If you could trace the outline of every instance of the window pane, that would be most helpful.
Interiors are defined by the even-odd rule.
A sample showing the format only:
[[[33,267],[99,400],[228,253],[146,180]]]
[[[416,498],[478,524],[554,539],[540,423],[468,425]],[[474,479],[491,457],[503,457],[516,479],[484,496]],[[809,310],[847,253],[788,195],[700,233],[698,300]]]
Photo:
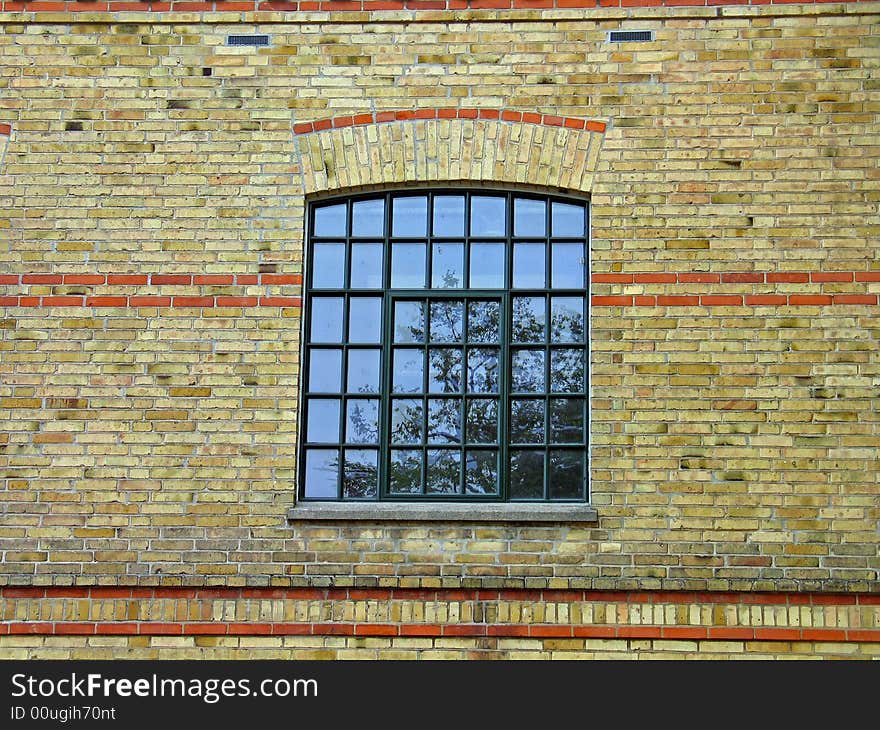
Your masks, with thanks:
[[[312,349],[310,354],[309,371],[309,382],[308,389],[313,392],[322,392],[337,393],[341,392],[342,376],[342,350]]]
[[[396,288],[423,288],[425,284],[426,244],[422,243],[394,243],[392,247],[391,287]]]
[[[428,393],[460,393],[462,388],[462,353],[460,349],[446,348],[432,348],[429,354],[430,367],[429,372]]]
[[[516,450],[511,453],[510,476],[510,495],[512,499],[540,499],[544,497],[543,486],[544,456],[542,451],[530,451]]]
[[[551,392],[572,393],[584,392],[584,351],[580,349],[555,349],[551,351],[550,374],[550,388]]]
[[[469,342],[480,343],[499,343],[500,305],[498,301],[470,301],[468,307],[468,331],[467,338]]]
[[[471,393],[497,393],[499,383],[498,372],[499,350],[495,348],[473,348],[468,351],[467,374],[467,391]]]
[[[486,288],[500,288],[504,286],[504,257],[505,247],[503,243],[478,242],[471,244],[470,257],[470,286],[475,289]]]
[[[402,349],[396,349],[393,356],[392,379],[392,391],[398,393],[405,392],[423,392],[424,355],[422,350]]]
[[[457,398],[448,398],[444,399],[429,399],[428,404],[427,439],[428,443],[460,443],[462,439],[461,415],[462,401]]]
[[[422,450],[403,450],[393,449],[391,455],[389,473],[389,492],[399,494],[416,494],[421,493],[422,473]]]
[[[374,199],[354,202],[352,208],[352,237],[369,237],[376,238],[384,236],[384,199]]]
[[[545,326],[546,318],[544,297],[513,297],[513,306],[512,327],[513,341],[520,342],[545,342]]]
[[[344,288],[345,260],[345,243],[333,243],[315,243],[312,268],[312,287],[317,288]]]
[[[446,237],[463,236],[465,232],[464,218],[465,200],[463,196],[435,196],[433,204],[433,236]]]
[[[511,404],[511,442],[516,443],[544,443],[544,399],[512,399]]]
[[[347,393],[379,393],[380,354],[379,350],[353,350],[348,351],[348,364]]]
[[[427,452],[426,476],[426,491],[430,494],[449,494],[460,493],[460,469],[461,455],[458,450],[429,450]]]
[[[345,441],[351,443],[379,444],[379,401],[375,399],[352,399],[347,402],[346,430]]]
[[[498,454],[495,450],[487,451],[466,451],[465,468],[465,492],[469,494],[481,494],[486,495],[498,493]]]
[[[518,243],[514,245],[513,284],[514,288],[545,288],[545,245],[541,243]]]
[[[423,196],[415,196],[411,197],[397,197],[393,199],[392,216],[392,236],[397,237],[425,237],[427,233],[427,198]]]
[[[352,243],[352,257],[350,278],[351,288],[381,289],[384,285],[383,264],[384,260],[383,255],[384,245],[380,243],[362,243]]]
[[[551,252],[552,260],[552,287],[557,288],[582,288],[584,284],[584,246],[580,243],[553,243]]]
[[[429,341],[433,343],[456,342],[461,342],[463,338],[463,300],[442,300],[433,302],[430,306],[430,336]]]
[[[375,498],[378,493],[378,451],[371,449],[345,449],[345,466],[343,476],[343,498]]]
[[[349,342],[358,343],[379,343],[381,339],[382,317],[382,298],[372,298],[357,297],[349,300]]]
[[[496,443],[498,436],[498,412],[497,401],[488,399],[469,399],[466,422],[466,438],[469,443]]]
[[[431,287],[436,288],[458,288],[463,286],[464,254],[464,243],[434,243],[432,251],[432,278]]]
[[[314,218],[315,228],[315,236],[324,237],[345,237],[347,233],[347,217],[346,206],[344,203],[315,208]]]
[[[583,343],[585,338],[584,305],[584,299],[580,297],[551,297],[551,342],[557,343],[572,342]]]
[[[311,324],[311,341],[316,343],[323,342],[337,343],[342,342],[343,334],[343,305],[344,301],[341,297],[337,298],[316,298],[312,299]]]
[[[396,301],[394,305],[394,341],[401,343],[423,343],[425,339],[425,303],[421,301]]]
[[[418,399],[408,399],[394,398],[391,402],[391,431],[390,438],[392,443],[401,444],[417,444],[422,442],[424,413],[422,401]]]
[[[514,350],[512,364],[512,392],[543,392],[545,388],[545,353],[541,350]]]
[[[549,498],[554,499],[573,499],[582,498],[584,482],[583,456],[580,451],[564,450],[551,450],[549,454],[550,459],[549,480]]]
[[[308,416],[306,440],[315,443],[338,443],[340,439],[339,427],[340,423],[340,401],[335,399],[308,399]]]
[[[581,205],[576,205],[558,202],[554,202],[551,207],[552,233],[553,237],[583,237],[585,230],[585,207]]]
[[[305,496],[309,498],[328,498],[335,499],[338,495],[339,453],[337,449],[308,449],[306,453],[305,480]]]
[[[546,204],[543,200],[516,198],[514,202],[514,235],[520,237],[544,237],[546,233]]]
[[[471,202],[470,236],[484,236],[489,237],[504,236],[506,232],[506,201],[505,197],[489,196],[472,196]]]
[[[584,443],[584,400],[577,398],[555,398],[550,400],[550,420],[551,434],[550,439],[552,443]]]

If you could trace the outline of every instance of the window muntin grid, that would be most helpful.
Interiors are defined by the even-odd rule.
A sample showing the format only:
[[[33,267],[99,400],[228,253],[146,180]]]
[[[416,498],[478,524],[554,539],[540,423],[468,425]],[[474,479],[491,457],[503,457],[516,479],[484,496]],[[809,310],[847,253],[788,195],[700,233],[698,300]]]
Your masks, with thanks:
[[[492,500],[583,501],[587,498],[588,396],[587,204],[583,201],[513,192],[447,190],[374,194],[316,204],[311,208],[306,298],[300,498],[322,500]]]

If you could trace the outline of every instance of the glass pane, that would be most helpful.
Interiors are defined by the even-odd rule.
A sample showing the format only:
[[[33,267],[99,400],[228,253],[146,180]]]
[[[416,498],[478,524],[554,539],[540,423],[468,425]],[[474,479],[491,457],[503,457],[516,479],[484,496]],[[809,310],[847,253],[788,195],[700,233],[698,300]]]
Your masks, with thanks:
[[[488,399],[472,399],[468,402],[466,424],[466,438],[469,443],[497,443],[498,437],[498,410],[496,401]]]
[[[584,257],[584,245],[580,243],[553,243],[552,248],[552,287],[557,288],[582,288],[584,284],[584,277],[585,265],[583,261]]]
[[[551,392],[574,393],[584,392],[584,351],[580,349],[567,349],[555,349],[551,351],[550,374],[550,388]]]
[[[584,313],[584,299],[580,297],[551,297],[551,342],[557,343],[570,342],[584,343],[585,330]]]
[[[558,202],[554,202],[551,207],[552,233],[553,237],[583,237],[585,229],[585,207],[581,205],[576,205]]]
[[[516,198],[514,202],[514,235],[520,237],[546,237],[546,204],[543,200]]]
[[[423,343],[425,339],[425,303],[421,301],[396,301],[394,305],[394,341],[402,343]]]
[[[347,218],[346,205],[343,203],[315,208],[314,215],[315,231],[314,235],[318,237],[345,237],[347,233]]]
[[[468,307],[468,331],[467,338],[469,342],[480,343],[499,343],[500,304],[495,301],[470,301]]]
[[[312,299],[311,322],[311,342],[331,342],[335,343],[342,342],[343,334],[343,301],[342,297],[326,298],[317,297]]]
[[[544,401],[540,399],[512,399],[511,404],[511,442],[516,443],[544,443]]]
[[[381,198],[368,200],[354,202],[352,208],[352,237],[365,237],[380,238],[384,236],[384,213],[385,201]]]
[[[510,499],[540,499],[544,497],[543,488],[544,454],[542,451],[528,451],[514,450],[511,455],[510,476]]]
[[[351,288],[381,289],[384,285],[383,265],[384,261],[384,245],[380,243],[352,243],[352,259],[350,276]]]
[[[443,300],[430,302],[430,334],[429,341],[433,343],[456,342],[461,342],[463,338],[463,300]]]
[[[519,342],[545,342],[545,326],[546,318],[544,297],[513,297],[512,330],[513,340]]]
[[[382,298],[373,298],[357,297],[349,300],[349,330],[348,341],[354,343],[381,343],[382,313]]]
[[[460,349],[446,348],[433,348],[429,354],[430,367],[429,372],[428,393],[460,393],[462,388],[462,353]]]
[[[512,365],[512,392],[545,392],[545,374],[544,370],[545,360],[545,353],[541,350],[518,350],[513,352]]]
[[[565,450],[551,450],[549,454],[550,461],[549,478],[549,490],[551,499],[575,499],[583,497],[584,478],[583,457],[581,451]]]
[[[353,349],[348,351],[348,364],[347,393],[379,393],[380,354],[380,350],[366,350]]]
[[[514,288],[545,288],[545,247],[543,243],[518,243],[514,245],[513,284]]]
[[[428,404],[427,441],[431,443],[460,443],[462,439],[461,413],[462,403],[461,399],[455,398],[447,398],[445,399],[429,399]]]
[[[422,442],[424,413],[422,401],[418,399],[404,399],[394,398],[391,402],[391,431],[390,438],[392,443],[399,444],[416,444]]]
[[[463,236],[465,231],[464,217],[465,200],[463,196],[435,196],[433,203],[433,236],[443,237]]]
[[[567,399],[555,398],[550,400],[550,421],[551,435],[550,439],[552,443],[583,443],[584,439],[584,399],[573,398]]]
[[[392,391],[398,393],[405,392],[423,392],[424,355],[422,350],[404,349],[395,349],[393,357],[392,380]]]
[[[305,480],[305,496],[309,498],[329,498],[334,499],[338,497],[338,482],[339,466],[338,449],[308,449],[306,453]]]
[[[308,415],[306,441],[314,443],[338,443],[340,439],[339,427],[340,423],[340,401],[335,399],[308,399]]]
[[[396,288],[423,288],[425,284],[426,244],[422,243],[394,243],[392,247],[391,287]]]
[[[335,288],[340,289],[344,287],[345,260],[345,243],[315,243],[313,249],[312,287],[317,288]]]
[[[451,494],[460,493],[460,466],[461,456],[460,451],[446,450],[427,450],[426,476],[426,491],[430,494]]]
[[[375,498],[378,494],[378,450],[364,449],[345,449],[345,465],[343,475],[343,498]]]
[[[416,494],[421,493],[422,473],[422,450],[395,450],[391,451],[389,474],[389,491],[398,494]]]
[[[465,492],[469,494],[498,494],[498,455],[496,451],[467,451],[465,461]]]
[[[427,233],[427,198],[423,196],[413,196],[409,197],[397,197],[393,199],[392,214],[392,237],[425,237]]]
[[[506,232],[506,201],[505,197],[489,196],[472,196],[471,202],[470,236],[484,236],[489,237],[504,236]]]
[[[498,393],[498,370],[499,350],[495,348],[473,348],[468,351],[467,374],[467,391],[473,393]]]
[[[464,280],[463,276],[464,266],[464,243],[434,243],[432,253],[432,280],[431,284],[433,288],[459,288],[463,286]]]
[[[505,247],[503,243],[492,243],[481,242],[471,244],[470,255],[470,288],[500,288],[504,286],[504,257]]]
[[[352,399],[347,402],[346,430],[345,441],[351,443],[357,443],[378,444],[379,436],[379,401],[375,399]]]
[[[337,393],[341,391],[342,377],[342,350],[334,350],[312,349],[310,354],[309,375],[308,389],[313,392],[324,392]]]

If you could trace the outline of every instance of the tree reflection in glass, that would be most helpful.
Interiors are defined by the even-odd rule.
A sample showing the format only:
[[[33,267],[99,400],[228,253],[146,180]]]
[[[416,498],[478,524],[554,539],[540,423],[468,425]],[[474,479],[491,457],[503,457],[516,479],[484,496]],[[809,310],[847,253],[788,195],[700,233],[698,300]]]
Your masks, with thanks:
[[[551,297],[551,342],[558,343],[584,343],[585,325],[583,312],[584,302],[582,297]]]
[[[446,343],[461,342],[463,337],[463,300],[441,300],[430,302],[430,342],[435,343]]]
[[[565,348],[551,350],[550,379],[550,391],[560,393],[579,393],[584,391],[584,351],[580,349],[574,349]]]
[[[462,435],[461,412],[461,398],[445,398],[443,399],[428,399],[428,413],[427,442],[432,443],[460,443]]]
[[[458,450],[440,449],[427,449],[426,476],[426,492],[434,494],[452,494],[460,492],[460,473],[461,455]]]
[[[457,348],[432,348],[429,353],[429,373],[428,392],[435,393],[460,393],[462,388],[462,350]]]
[[[378,490],[378,451],[370,449],[345,449],[345,464],[343,474],[343,497],[348,498],[368,498],[377,496]]]
[[[516,443],[544,443],[544,399],[512,399],[511,404],[511,442]]]
[[[514,297],[512,307],[513,340],[517,342],[540,343],[545,341],[545,327],[546,319],[544,297]]]
[[[346,412],[346,434],[345,438],[348,443],[378,444],[379,432],[379,401],[375,399],[351,399],[347,401]]]
[[[389,488],[392,493],[401,494],[417,494],[421,492],[422,475],[422,451],[417,449],[392,449],[389,470]]]
[[[584,437],[583,427],[584,423],[584,400],[579,398],[552,398],[550,402],[550,410],[551,442],[556,443],[583,443]]]
[[[549,486],[550,497],[554,499],[577,499],[582,497],[584,484],[583,455],[579,450],[550,450]]]
[[[468,303],[468,341],[474,343],[499,343],[500,305],[498,301],[492,301],[473,300]]]
[[[514,392],[543,392],[545,387],[545,373],[544,366],[546,353],[542,350],[533,350],[521,349],[513,351],[512,362],[512,388]]]
[[[425,303],[421,301],[413,301],[401,300],[394,303],[394,341],[400,343],[423,343],[425,339]]]
[[[544,475],[544,452],[537,450],[514,450],[511,455],[510,466],[510,496],[514,499],[541,499],[544,495],[543,487]]]
[[[467,392],[472,393],[498,393],[498,369],[499,351],[495,348],[472,348],[468,351],[467,368]]]
[[[391,403],[391,431],[390,438],[392,443],[399,444],[416,444],[421,443],[423,430],[423,405],[421,399],[410,399],[392,398]]]
[[[497,451],[468,450],[466,454],[465,463],[465,492],[469,494],[498,494],[498,455]]]
[[[469,399],[467,410],[466,426],[468,443],[480,444],[495,443],[498,437],[498,408],[497,401],[490,399]]]

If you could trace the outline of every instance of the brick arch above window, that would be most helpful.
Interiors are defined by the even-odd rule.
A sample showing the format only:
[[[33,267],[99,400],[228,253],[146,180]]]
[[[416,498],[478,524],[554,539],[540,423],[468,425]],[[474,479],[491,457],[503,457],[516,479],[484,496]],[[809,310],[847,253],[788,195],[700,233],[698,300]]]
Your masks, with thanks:
[[[385,112],[340,117],[294,124],[294,134],[300,156],[304,192],[308,194],[353,189],[369,186],[460,182],[475,183],[486,182],[525,185],[576,192],[590,192],[606,128],[605,121],[498,110],[438,109],[401,112]]]

